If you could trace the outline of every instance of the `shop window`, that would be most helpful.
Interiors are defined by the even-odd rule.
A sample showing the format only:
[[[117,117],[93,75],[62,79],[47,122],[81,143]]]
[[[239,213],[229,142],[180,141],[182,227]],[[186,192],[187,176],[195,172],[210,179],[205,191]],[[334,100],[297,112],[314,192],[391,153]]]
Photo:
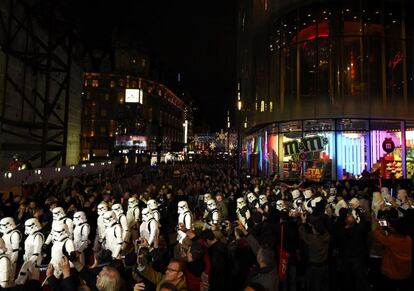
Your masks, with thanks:
[[[361,177],[365,171],[369,171],[368,157],[369,151],[368,147],[369,143],[369,132],[363,131],[353,131],[351,132],[339,132],[336,137],[337,141],[337,176],[339,180],[346,179],[352,179]]]

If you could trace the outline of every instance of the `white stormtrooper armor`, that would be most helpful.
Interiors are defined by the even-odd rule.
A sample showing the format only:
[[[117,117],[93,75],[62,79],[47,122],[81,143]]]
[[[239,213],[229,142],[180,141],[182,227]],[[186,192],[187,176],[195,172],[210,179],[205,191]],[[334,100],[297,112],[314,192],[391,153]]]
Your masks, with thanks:
[[[75,226],[74,231],[74,240],[75,250],[80,253],[81,253],[80,257],[80,261],[84,264],[85,261],[84,256],[84,251],[88,246],[90,242],[88,238],[90,233],[90,226],[87,222],[86,214],[82,211],[77,211],[79,212],[74,213],[73,220]]]
[[[257,198],[256,195],[251,192],[250,191],[247,195],[247,199],[249,203],[249,206],[252,208],[259,208],[260,206]]]
[[[148,243],[150,248],[157,248],[158,246],[159,230],[159,225],[157,221],[156,221],[150,208],[147,207],[142,210],[142,222],[140,226],[140,237],[144,238]]]
[[[0,240],[0,286],[3,288],[7,288],[12,287],[12,282],[14,275],[14,274],[11,269],[12,267],[11,262],[9,257],[6,253],[7,249],[4,241],[1,237]]]
[[[6,217],[0,220],[0,230],[3,234],[3,239],[7,250],[6,253],[10,258],[11,268],[12,275],[14,276],[16,268],[16,264],[18,259],[20,243],[22,238],[22,236],[20,232],[17,228],[13,218],[9,217]]]
[[[121,204],[117,203],[112,206],[112,210],[115,214],[118,220],[118,223],[121,225],[122,229],[123,248],[125,248],[130,238],[130,235],[129,228],[126,216],[124,214],[123,209]]]
[[[62,207],[56,207],[52,209],[53,218],[52,225],[52,231],[54,227],[54,224],[62,222],[67,225],[68,229],[68,234],[69,238],[73,238],[73,222],[71,218],[66,217],[66,213]],[[52,233],[50,233],[45,242],[46,245],[49,245],[52,241]]]
[[[152,211],[154,219],[159,223],[160,221],[160,213],[158,209],[158,202],[153,199],[149,199],[147,203],[147,207]]]
[[[284,200],[277,200],[276,205],[276,209],[280,211],[286,211],[287,209],[287,207]]]
[[[303,205],[305,210],[309,212],[313,210],[310,210],[311,206],[310,204],[313,196],[313,194],[312,190],[308,189],[304,191],[304,195],[305,199]]]
[[[324,199],[321,197],[316,197],[310,200],[310,207],[308,208],[308,212],[311,213],[313,213],[314,209],[316,208],[318,203],[319,203]]]
[[[108,211],[103,214],[103,220],[105,227],[105,248],[111,251],[113,259],[118,257],[122,249],[123,241],[123,236],[122,226],[118,222],[116,215],[114,211]]]
[[[266,195],[259,195],[259,204],[261,209],[266,213],[270,212],[269,211],[269,203]]]
[[[132,197],[128,199],[128,208],[126,216],[128,225],[128,227],[131,233],[132,239],[134,241],[138,238],[139,234],[138,233],[139,218],[140,214],[140,210],[138,204],[138,200],[134,197]]]
[[[220,215],[217,209],[217,207],[216,203],[214,199],[211,199],[207,201],[207,211],[208,211],[207,215],[205,219],[205,223],[204,228],[206,229],[210,228],[214,225],[218,225],[220,221]]]
[[[339,211],[343,208],[348,208],[348,206],[345,200],[341,199],[343,200],[339,200],[336,204],[334,208],[334,214],[337,218],[338,217],[340,216]]]
[[[212,199],[212,195],[209,193],[207,193],[203,195],[204,209],[203,219],[206,219],[208,214],[207,204],[207,200],[208,201]]]
[[[98,252],[101,248],[106,248],[104,247],[105,237],[105,226],[103,220],[103,215],[107,210],[108,212],[108,207],[106,203],[105,202],[101,202],[97,207],[97,212],[98,216],[97,221],[97,226],[95,239],[94,246],[93,248],[94,252]]]
[[[36,268],[40,266],[42,259],[42,247],[45,239],[43,234],[41,231],[42,226],[41,225],[37,218],[31,218],[25,221],[25,233],[27,237],[24,243],[24,248],[25,252],[23,256],[24,262],[20,270],[18,277],[15,282],[18,284],[24,284],[26,281],[29,273],[38,272]],[[32,278],[34,277],[32,274]]]
[[[53,245],[51,251],[51,259],[50,263],[54,266],[54,274],[58,279],[62,273],[60,266],[59,268],[59,263],[64,255],[71,261],[75,260],[76,256],[75,247],[73,241],[69,237],[69,233],[67,223],[66,225],[63,221],[59,221],[54,224],[52,232]]]
[[[193,216],[190,210],[189,211],[188,203],[185,201],[181,201],[179,202],[178,203],[178,211],[177,209],[178,217],[178,224],[182,223],[184,224],[186,229],[193,229]],[[183,243],[182,242],[186,236],[186,233],[178,229],[177,234],[177,240],[179,243]]]
[[[241,197],[236,200],[237,206],[236,212],[238,219],[245,229],[248,229],[248,221],[250,220],[251,216],[250,211],[244,199],[244,198]]]

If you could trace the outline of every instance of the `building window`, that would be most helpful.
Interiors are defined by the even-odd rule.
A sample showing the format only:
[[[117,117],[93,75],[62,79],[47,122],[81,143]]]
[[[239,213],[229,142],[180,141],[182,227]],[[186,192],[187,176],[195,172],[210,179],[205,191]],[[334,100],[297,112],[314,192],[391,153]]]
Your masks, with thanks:
[[[115,82],[116,81],[112,80],[110,82],[110,87],[113,88],[115,87]]]
[[[95,80],[92,80],[92,87],[99,87],[99,81],[97,79],[93,79]]]
[[[261,102],[260,108],[260,112],[264,112],[265,110],[265,103],[263,99]]]
[[[273,103],[271,100],[269,103],[269,111],[272,112],[273,112]]]
[[[141,65],[142,67],[146,67],[146,59],[141,59]]]
[[[105,93],[104,96],[105,100],[108,101],[109,101],[109,93]]]
[[[86,79],[84,81],[84,87],[88,87],[89,85],[89,81],[90,80]]]
[[[124,81],[125,80],[121,79],[119,81],[119,86],[122,87],[124,86]]]

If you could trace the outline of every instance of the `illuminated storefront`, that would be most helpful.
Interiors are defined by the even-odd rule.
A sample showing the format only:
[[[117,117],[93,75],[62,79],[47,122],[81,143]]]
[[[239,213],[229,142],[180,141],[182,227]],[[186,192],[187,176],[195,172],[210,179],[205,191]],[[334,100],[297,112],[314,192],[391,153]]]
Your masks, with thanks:
[[[414,178],[414,66],[414,19],[410,14],[414,9],[414,1],[390,0],[366,1],[362,0],[318,1],[281,0],[257,1],[240,0],[238,38],[239,47],[238,62],[238,81],[241,101],[246,107],[241,119],[249,121],[244,138],[246,150],[244,154],[246,165],[259,174],[267,175],[278,174],[283,179],[334,180],[365,177],[372,178]]]
[[[414,128],[408,128],[404,121],[348,119],[324,119],[322,120],[308,120],[277,123],[265,127],[246,137],[243,152],[246,165],[256,174],[270,175],[279,174],[282,179],[292,180],[305,179],[314,181],[359,178],[364,176],[390,178],[413,178],[414,172]]]

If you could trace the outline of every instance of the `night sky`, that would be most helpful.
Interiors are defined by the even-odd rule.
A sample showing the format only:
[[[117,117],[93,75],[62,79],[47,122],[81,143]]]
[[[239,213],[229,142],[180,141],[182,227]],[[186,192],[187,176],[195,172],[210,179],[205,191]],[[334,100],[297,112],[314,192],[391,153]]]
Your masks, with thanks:
[[[111,35],[114,27],[121,28],[122,32],[133,41],[136,41],[146,48],[168,67],[175,71],[182,72],[184,85],[189,91],[191,97],[199,109],[194,115],[198,125],[204,125],[214,131],[225,128],[227,110],[235,103],[236,73],[236,0],[212,0],[208,1],[172,0],[161,1],[157,0],[142,1],[138,0],[104,1],[92,0],[84,1],[76,0],[81,10],[74,11],[79,19],[81,33],[87,46],[92,47],[107,46],[111,44]]]

